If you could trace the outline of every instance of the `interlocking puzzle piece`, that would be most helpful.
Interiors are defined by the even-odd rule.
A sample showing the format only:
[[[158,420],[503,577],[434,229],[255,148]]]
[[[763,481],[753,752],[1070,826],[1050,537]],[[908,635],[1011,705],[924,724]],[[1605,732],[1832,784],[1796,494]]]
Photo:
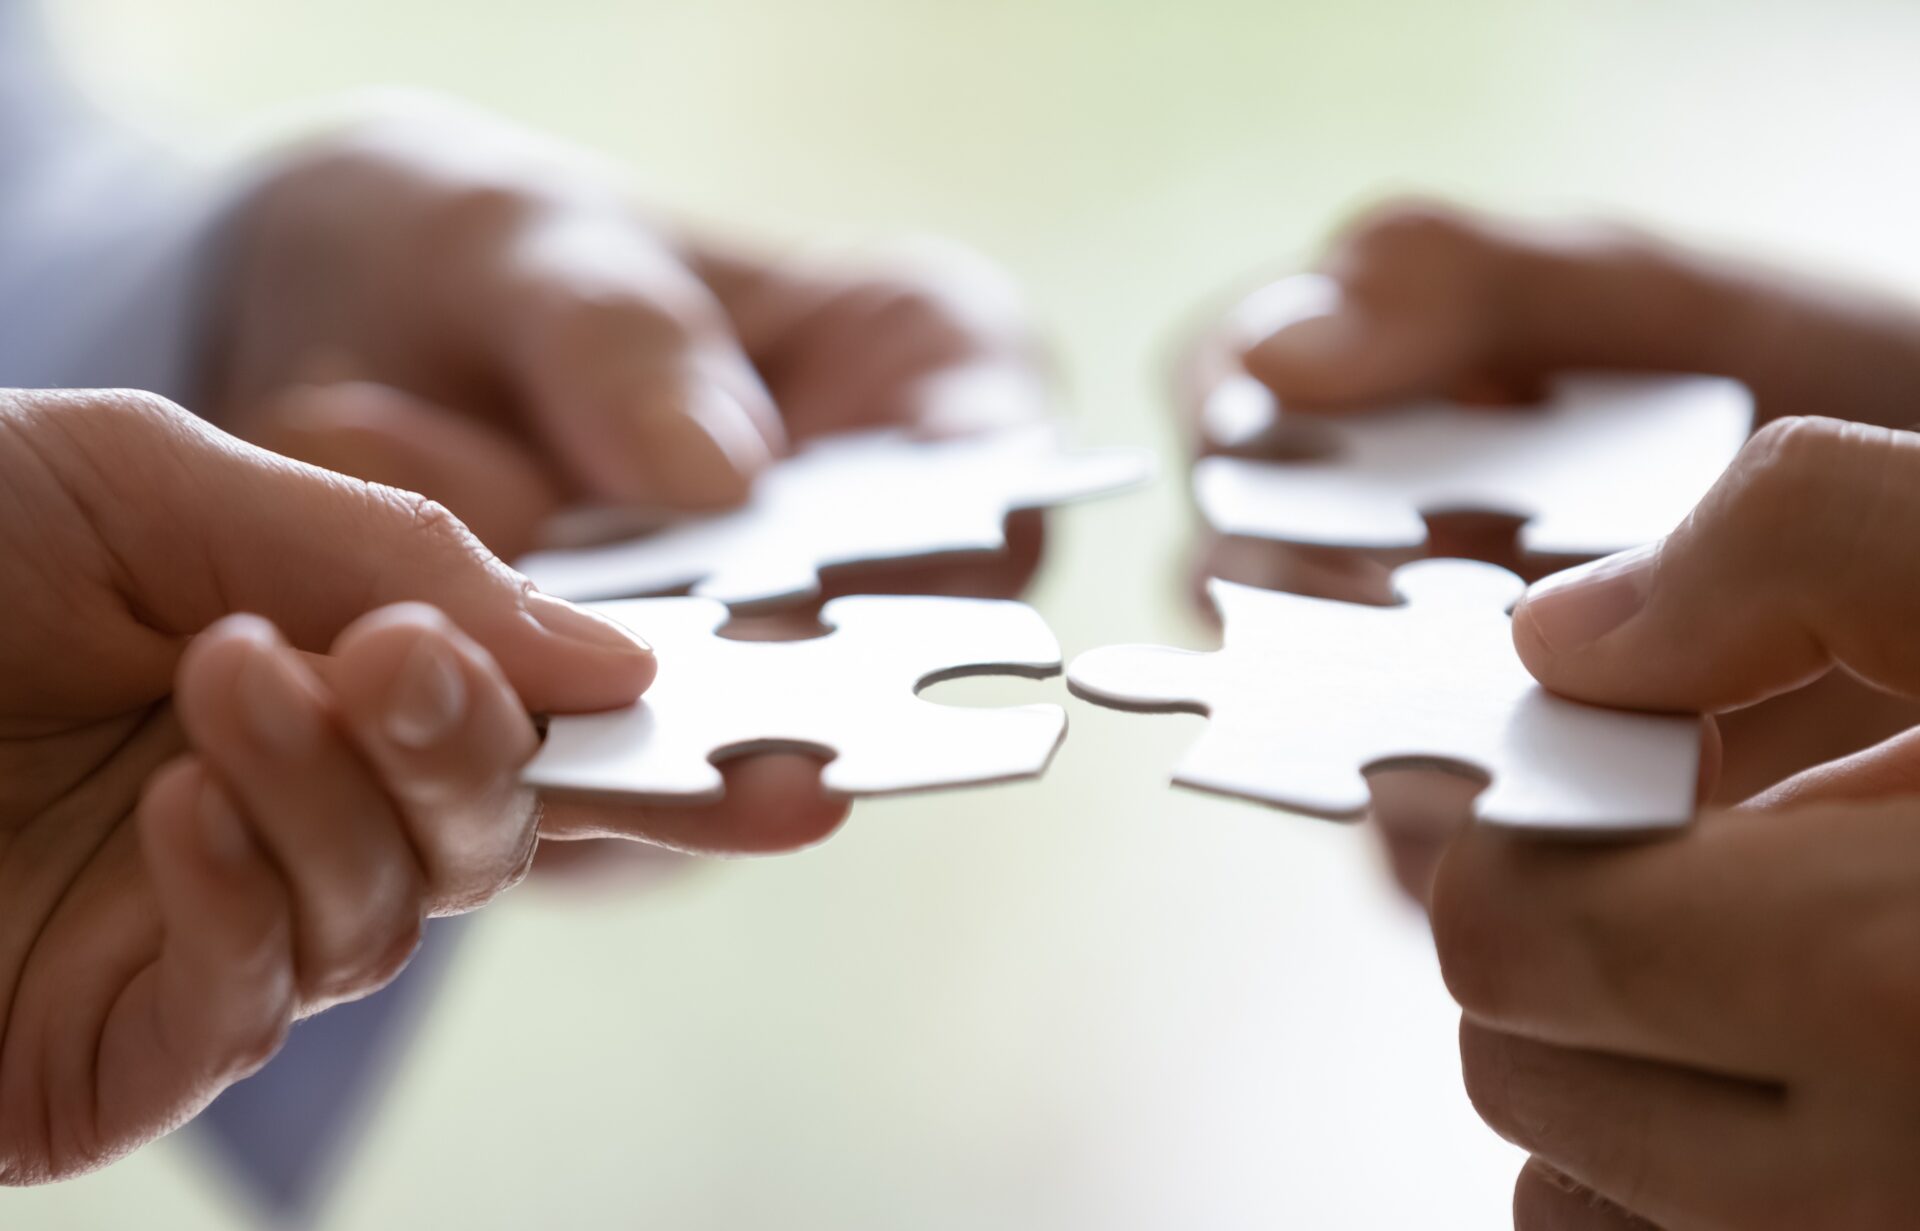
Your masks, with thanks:
[[[581,549],[536,552],[516,565],[546,592],[577,601],[661,593],[684,589],[743,609],[817,594],[821,567],[1003,549],[1007,514],[1102,494],[1142,482],[1151,474],[1151,458],[1138,450],[1063,451],[1051,426],[1038,425],[956,439],[926,440],[891,431],[848,434],[819,442],[776,464],[759,478],[748,504],[733,512],[684,521],[642,539]]]
[[[803,641],[735,641],[717,635],[730,610],[715,600],[686,597],[594,603],[593,609],[634,629],[655,646],[659,659],[658,677],[640,702],[617,711],[551,719],[544,745],[524,773],[534,787],[686,803],[718,800],[724,789],[714,759],[789,748],[832,756],[821,777],[828,793],[852,797],[1009,780],[1043,773],[1065,732],[1064,710],[1050,703],[987,709],[948,706],[921,700],[916,691],[937,680],[975,674],[1053,675],[1060,669],[1060,647],[1037,611],[1012,601],[913,596],[858,596],[835,599],[821,610],[829,634]]]
[[[1206,457],[1194,466],[1194,496],[1206,521],[1220,533],[1305,545],[1378,550],[1421,548],[1428,538],[1423,514],[1470,511],[1500,513],[1523,519],[1519,545],[1530,553],[1599,556],[1659,539],[1681,521],[1731,461],[1751,431],[1754,401],[1744,385],[1718,377],[1585,374],[1561,376],[1544,407],[1507,410],[1476,409],[1437,401],[1340,416],[1315,417],[1307,431],[1327,457],[1295,461],[1256,461],[1233,457]],[[1209,418],[1244,436],[1270,392],[1249,377],[1236,377],[1214,393]],[[1283,411],[1271,435],[1285,441],[1288,420]]]
[[[1393,575],[1404,606],[1372,607],[1261,590],[1214,579],[1209,588],[1225,624],[1225,648],[1210,654],[1151,646],[1115,646],[1082,653],[1068,668],[1069,686],[1082,697],[1119,708],[1200,712],[1209,716],[1208,729],[1176,770],[1177,783],[1334,818],[1361,815],[1370,801],[1364,770],[1391,765],[1458,766],[1491,778],[1475,804],[1482,821],[1531,830],[1601,836],[1682,826],[1693,816],[1699,751],[1697,719],[1601,709],[1549,694],[1529,677],[1512,646],[1508,610],[1524,590],[1518,577],[1494,565],[1442,558],[1405,565]]]

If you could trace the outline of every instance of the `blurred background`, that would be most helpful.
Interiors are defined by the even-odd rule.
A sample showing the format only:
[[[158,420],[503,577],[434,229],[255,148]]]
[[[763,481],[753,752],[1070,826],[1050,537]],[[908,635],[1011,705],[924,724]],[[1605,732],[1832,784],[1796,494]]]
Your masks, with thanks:
[[[774,861],[692,865],[660,880],[524,887],[472,923],[379,1099],[364,1115],[315,1221],[319,1227],[1000,1228],[1501,1227],[1519,1157],[1478,1124],[1459,1087],[1451,1009],[1418,914],[1395,896],[1364,831],[1164,788],[1200,718],[1118,715],[1069,700],[1058,681],[956,682],[930,695],[969,704],[1054,699],[1070,706],[1072,734],[1044,783],[867,805],[823,848]],[[65,52],[98,95],[145,126],[205,144],[258,140],[318,97],[397,82],[455,94],[616,156],[667,212],[781,241],[930,230],[981,248],[1021,278],[1057,348],[1065,401],[1087,442],[1150,444],[1168,460],[1154,491],[1064,513],[1034,597],[1071,652],[1118,639],[1208,645],[1181,571],[1190,527],[1166,393],[1168,357],[1197,304],[1255,274],[1297,267],[1340,216],[1376,196],[1415,188],[1524,212],[1602,212],[1894,283],[1920,284],[1920,160],[1903,146],[1920,114],[1920,9],[1891,0],[1409,3],[1212,0],[551,0],[539,6],[492,0],[53,0]],[[213,1156],[178,1137],[75,1184],[0,1196],[0,1225],[27,1228],[240,1228],[261,1217]]]

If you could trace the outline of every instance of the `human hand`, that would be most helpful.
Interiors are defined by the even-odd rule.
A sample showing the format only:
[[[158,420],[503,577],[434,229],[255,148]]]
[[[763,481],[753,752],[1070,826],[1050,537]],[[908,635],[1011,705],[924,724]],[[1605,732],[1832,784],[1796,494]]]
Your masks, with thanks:
[[[539,593],[485,552],[445,510],[417,496],[332,475],[249,447],[145,394],[0,393],[0,575],[8,624],[0,655],[0,1183],[35,1183],[92,1168],[173,1127],[273,1052],[290,1020],[379,987],[409,958],[423,916],[474,908],[518,879],[542,836],[624,835],[692,849],[758,851],[813,842],[838,825],[845,808],[818,797],[806,758],[759,758],[728,767],[728,800],[714,808],[654,810],[556,802],[543,813],[517,778],[538,740],[527,712],[587,711],[631,702],[652,679],[651,653],[609,623]]]
[[[1261,288],[1208,329],[1183,371],[1180,394],[1198,450],[1280,455],[1293,446],[1284,430],[1229,440],[1248,425],[1218,411],[1233,406],[1233,381],[1254,377],[1291,411],[1338,415],[1408,398],[1439,396],[1470,403],[1522,403],[1537,399],[1554,373],[1575,367],[1710,372],[1736,377],[1754,388],[1762,420],[1813,411],[1896,427],[1920,418],[1920,308],[1884,296],[1686,249],[1622,227],[1516,222],[1430,203],[1408,202],[1372,210],[1336,239],[1320,271]],[[1811,687],[1728,716],[1722,721],[1724,802],[1733,802],[1808,766],[1862,748],[1920,719],[1920,708],[1836,674]],[[1212,536],[1201,546],[1196,574],[1354,601],[1391,602],[1390,572],[1397,559]],[[1432,518],[1430,554],[1488,559],[1532,579],[1562,563],[1521,554],[1510,518],[1456,513]],[[1460,809],[1449,801],[1430,817],[1408,817],[1395,787],[1395,816],[1382,812],[1388,855],[1402,886],[1419,898]]]
[[[1657,1226],[1668,1230],[1910,1226],[1920,1203],[1920,1054],[1913,1045],[1920,991],[1920,728],[1794,778],[1665,842],[1608,848],[1529,842],[1473,827],[1454,840],[1434,882],[1431,911],[1444,976],[1465,1010],[1460,1036],[1468,1092],[1490,1125],[1533,1155],[1515,1190],[1519,1230]],[[1692,516],[1665,541],[1538,584],[1514,613],[1515,646],[1535,676],[1554,691],[1599,704],[1714,712],[1749,704],[1836,670],[1909,698],[1920,694],[1920,578],[1910,547],[1920,528],[1920,435],[1827,420],[1785,420],[1760,431]]]
[[[852,428],[897,425],[949,433],[1038,416],[1048,401],[1034,343],[1009,282],[979,261],[949,250],[922,249],[867,263],[814,255],[777,260],[677,234],[641,213],[616,175],[560,144],[445,105],[413,108],[311,143],[279,161],[238,213],[214,306],[206,379],[217,422],[287,455],[434,497],[467,521],[487,544],[509,558],[532,545],[543,519],[561,503],[638,504],[696,510],[738,504],[754,475],[794,440]]]
[[[1204,447],[1223,443],[1206,437],[1205,401],[1229,375],[1248,373],[1291,409],[1335,414],[1417,397],[1442,397],[1469,403],[1514,403],[1537,399],[1553,374],[1572,369],[1704,372],[1740,379],[1754,390],[1762,419],[1821,413],[1891,427],[1913,422],[1911,388],[1920,387],[1920,303],[1685,247],[1621,225],[1523,222],[1418,200],[1375,207],[1336,237],[1316,276],[1327,284],[1304,295],[1262,287],[1204,332],[1183,373],[1182,395]]]

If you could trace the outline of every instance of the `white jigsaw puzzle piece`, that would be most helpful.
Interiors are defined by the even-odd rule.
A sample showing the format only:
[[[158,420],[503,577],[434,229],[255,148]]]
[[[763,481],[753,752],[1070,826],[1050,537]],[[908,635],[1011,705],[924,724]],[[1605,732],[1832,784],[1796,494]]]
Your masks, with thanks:
[[[1078,656],[1067,671],[1075,693],[1121,707],[1191,710],[1209,715],[1208,729],[1176,770],[1177,783],[1326,816],[1359,816],[1370,802],[1363,771],[1391,763],[1453,764],[1490,778],[1475,807],[1482,821],[1523,829],[1589,836],[1638,833],[1685,825],[1693,815],[1699,752],[1699,724],[1691,717],[1631,713],[1586,705],[1547,693],[1527,674],[1512,646],[1508,609],[1524,590],[1518,577],[1492,565],[1449,559],[1406,564],[1393,575],[1404,606],[1371,607],[1261,590],[1216,580],[1209,587],[1225,624],[1225,645],[1212,654],[1145,646],[1106,647]]]
[[[1193,475],[1195,498],[1207,523],[1220,533],[1304,545],[1365,549],[1411,549],[1427,542],[1426,513],[1485,511],[1521,517],[1520,544],[1532,553],[1597,556],[1656,540],[1678,524],[1736,455],[1753,426],[1753,400],[1745,385],[1718,377],[1581,373],[1562,376],[1544,407],[1494,411],[1434,401],[1314,421],[1312,434],[1330,448],[1330,457],[1294,461],[1258,461],[1235,457],[1207,457],[1196,463]],[[1255,404],[1273,397],[1249,376],[1225,382],[1209,401],[1210,417],[1238,420],[1240,435],[1254,434]]]
[[[688,803],[716,800],[724,788],[714,760],[754,751],[797,748],[832,757],[821,778],[829,793],[853,797],[1010,780],[1041,774],[1064,736],[1065,713],[1051,704],[984,709],[947,706],[919,699],[917,689],[940,678],[987,673],[1050,675],[1060,669],[1059,645],[1037,611],[1018,602],[917,596],[857,596],[830,601],[820,616],[831,632],[802,642],[735,641],[717,635],[730,613],[719,601],[688,597],[594,603],[593,609],[631,628],[656,647],[660,673],[642,701],[618,711],[552,718],[544,745],[525,771],[525,781],[539,788]]]
[[[641,539],[593,547],[535,552],[516,565],[544,591],[576,602],[683,590],[739,608],[806,597],[819,592],[819,570],[829,566],[999,550],[1005,546],[1003,527],[1007,514],[1112,492],[1142,482],[1152,473],[1151,458],[1139,450],[1064,451],[1051,425],[1037,425],[960,438],[927,440],[892,431],[854,433],[823,440],[774,465],[759,478],[747,505],[735,511],[679,523]]]

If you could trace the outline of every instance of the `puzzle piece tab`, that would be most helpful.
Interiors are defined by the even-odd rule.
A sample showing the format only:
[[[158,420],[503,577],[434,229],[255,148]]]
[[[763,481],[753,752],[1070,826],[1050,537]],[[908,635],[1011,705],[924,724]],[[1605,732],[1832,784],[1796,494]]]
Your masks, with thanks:
[[[576,601],[665,593],[692,587],[693,594],[743,608],[808,597],[819,591],[819,570],[830,566],[999,550],[1005,546],[1003,524],[1009,513],[1103,494],[1140,483],[1151,474],[1151,458],[1137,450],[1064,451],[1052,426],[1040,425],[954,439],[922,440],[894,431],[848,434],[821,441],[776,464],[759,477],[748,505],[728,513],[682,521],[645,538],[588,548],[535,552],[516,563],[544,591]]]
[[[595,603],[592,609],[635,630],[657,648],[659,675],[640,703],[617,711],[552,718],[544,745],[525,771],[525,782],[541,788],[686,803],[716,800],[724,791],[716,757],[792,748],[832,756],[821,777],[829,794],[867,796],[1033,777],[1043,772],[1064,735],[1065,715],[1058,705],[1042,704],[990,709],[953,707],[919,699],[917,689],[939,679],[976,674],[1053,675],[1060,667],[1059,646],[1037,611],[1011,601],[909,596],[858,596],[833,600],[821,611],[828,635],[798,642],[735,641],[717,635],[730,611],[716,600],[685,597]]]
[[[1482,821],[1523,829],[1594,836],[1652,831],[1685,825],[1693,816],[1699,752],[1697,719],[1606,710],[1555,696],[1534,683],[1512,648],[1508,610],[1523,592],[1523,583],[1504,568],[1445,558],[1404,565],[1393,576],[1404,606],[1372,607],[1261,590],[1216,580],[1209,587],[1225,624],[1224,648],[1211,654],[1148,646],[1115,646],[1082,653],[1068,668],[1069,687],[1082,697],[1119,708],[1195,711],[1210,716],[1207,730],[1179,766],[1174,780],[1186,786],[1336,818],[1361,815],[1370,804],[1365,770],[1393,764],[1455,765],[1490,777],[1475,806]]]
[[[1706,376],[1650,376],[1588,373],[1561,377],[1546,404],[1537,408],[1477,409],[1436,401],[1339,416],[1321,416],[1296,429],[1312,441],[1312,459],[1280,461],[1211,456],[1195,464],[1194,494],[1205,521],[1219,533],[1304,545],[1376,550],[1421,548],[1428,538],[1423,514],[1473,511],[1510,515],[1523,520],[1519,545],[1529,553],[1600,556],[1655,540],[1679,523],[1737,454],[1753,425],[1753,396],[1739,382]],[[1259,403],[1274,401],[1265,387],[1242,375],[1215,390],[1208,415],[1247,437]],[[1270,440],[1287,441],[1289,417],[1268,411]]]

